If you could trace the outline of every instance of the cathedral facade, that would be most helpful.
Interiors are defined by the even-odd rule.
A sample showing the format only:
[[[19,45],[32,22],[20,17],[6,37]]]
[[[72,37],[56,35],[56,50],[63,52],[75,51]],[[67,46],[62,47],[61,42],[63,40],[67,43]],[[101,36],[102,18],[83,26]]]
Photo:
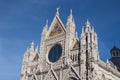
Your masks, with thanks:
[[[37,46],[35,49],[34,42],[32,42],[30,46],[26,51],[24,55],[23,60],[21,71],[20,80],[120,80],[120,64],[118,64],[120,60],[120,50],[114,46],[114,47],[111,51],[112,58],[108,60],[105,62],[100,59],[98,48],[98,41],[96,32],[95,32],[93,27],[91,27],[90,22],[87,20],[85,24],[85,27],[82,28],[82,32],[80,38],[78,36],[76,31],[75,33],[75,25],[71,9],[70,14],[68,17],[66,25],[63,24],[61,19],[60,18],[59,11],[57,8],[57,11],[53,20],[49,28],[48,23],[49,22],[46,22],[41,35],[40,49],[39,50]],[[117,58],[117,63],[116,60],[116,59],[113,58]]]

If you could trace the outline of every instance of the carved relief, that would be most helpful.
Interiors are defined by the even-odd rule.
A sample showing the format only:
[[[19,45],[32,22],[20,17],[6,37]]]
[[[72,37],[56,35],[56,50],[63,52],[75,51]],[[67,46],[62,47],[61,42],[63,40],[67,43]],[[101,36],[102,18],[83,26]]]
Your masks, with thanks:
[[[56,24],[55,25],[52,31],[51,31],[49,36],[51,37],[52,36],[60,34],[62,31],[62,29],[58,23]]]
[[[36,75],[32,75],[31,80],[37,80],[35,76]]]
[[[80,78],[76,71],[73,67],[69,67],[67,71],[66,72],[65,76],[63,76],[63,80],[79,80]]]
[[[76,39],[75,46],[74,44],[73,49],[77,49],[76,48],[78,49],[79,47],[79,43]]]

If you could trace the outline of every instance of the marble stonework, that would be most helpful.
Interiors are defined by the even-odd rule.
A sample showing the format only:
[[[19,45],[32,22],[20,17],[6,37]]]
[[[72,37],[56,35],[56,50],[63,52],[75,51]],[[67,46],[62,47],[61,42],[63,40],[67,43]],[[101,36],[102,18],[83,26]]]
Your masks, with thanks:
[[[59,11],[58,9],[53,20],[49,28],[48,24],[47,22],[43,28],[43,30],[41,36],[40,48],[39,50],[37,46],[35,49],[34,42],[32,42],[30,47],[28,48],[24,54],[21,71],[20,80],[120,80],[120,73],[117,69],[115,65],[112,65],[111,67],[111,63],[110,61],[104,62],[100,59],[98,48],[98,41],[96,32],[95,32],[93,27],[91,28],[90,22],[87,20],[86,24],[85,22],[85,27],[82,28],[82,32],[80,38],[78,36],[76,31],[75,33],[75,24],[71,9],[70,14],[68,17],[66,25],[63,24],[60,18]],[[58,60],[54,62],[50,62],[49,58],[48,57],[50,51],[54,45],[55,45],[57,44],[61,45],[62,49],[62,52],[60,58],[58,58]],[[55,51],[54,49],[53,52],[57,53],[57,47]],[[52,55],[54,56],[53,58],[56,56]]]

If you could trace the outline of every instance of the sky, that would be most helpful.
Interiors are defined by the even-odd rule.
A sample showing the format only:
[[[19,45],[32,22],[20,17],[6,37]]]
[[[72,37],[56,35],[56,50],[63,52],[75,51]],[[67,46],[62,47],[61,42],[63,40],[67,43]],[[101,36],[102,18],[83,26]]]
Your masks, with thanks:
[[[120,0],[0,0],[0,80],[19,80],[20,78],[20,74],[22,63],[22,61],[24,53],[29,45],[34,40],[36,46],[40,44],[40,38],[43,27],[45,24],[47,19],[48,19],[49,27],[54,17],[56,12],[56,8],[59,7],[60,17],[64,24],[65,25],[70,12],[70,9],[72,9],[75,22],[76,26],[76,31],[78,32],[78,36],[80,37],[82,26],[85,26],[85,23],[88,18],[92,26],[94,26],[96,32],[98,36],[99,48],[99,52],[101,59],[105,61],[111,57],[110,54],[110,50],[113,46],[115,41],[118,48],[120,48],[120,36],[119,38],[120,30]]]

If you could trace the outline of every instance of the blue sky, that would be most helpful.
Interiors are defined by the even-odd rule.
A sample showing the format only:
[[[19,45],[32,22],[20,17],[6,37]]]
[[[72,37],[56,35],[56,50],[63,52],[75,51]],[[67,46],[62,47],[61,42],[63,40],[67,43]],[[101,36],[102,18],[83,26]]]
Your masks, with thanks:
[[[50,25],[51,22],[54,17],[56,10],[57,7],[60,7],[60,17],[65,25],[71,8],[73,11],[73,15],[75,20],[76,26],[76,30],[78,33],[78,35],[80,35],[82,26],[84,26],[87,19],[90,21],[92,26],[94,26],[96,33],[97,31],[98,36],[99,46],[99,50],[101,57],[105,62],[107,58],[110,58],[110,54],[109,52],[110,50],[113,46],[114,41],[116,41],[118,47],[120,47],[120,40],[119,36],[120,32],[120,0],[0,0],[0,80],[19,80],[21,67],[23,55],[27,48],[34,39],[35,44],[38,45],[40,44],[40,37],[43,26],[45,25],[46,19],[48,19]]]

